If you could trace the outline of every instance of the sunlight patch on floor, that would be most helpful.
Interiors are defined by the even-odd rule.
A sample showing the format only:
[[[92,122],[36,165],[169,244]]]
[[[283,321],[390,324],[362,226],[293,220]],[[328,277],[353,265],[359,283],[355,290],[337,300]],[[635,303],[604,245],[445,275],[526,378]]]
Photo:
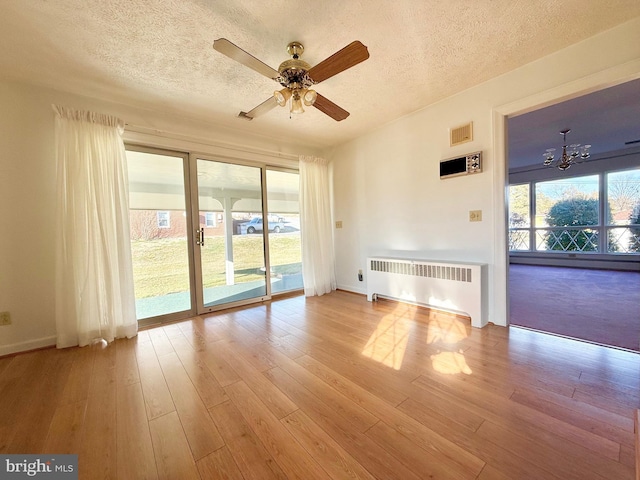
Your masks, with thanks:
[[[462,349],[454,350],[468,335],[469,324],[454,317],[444,316],[432,315],[431,314],[429,323],[427,337],[427,344],[436,344],[443,349],[430,357],[433,369],[439,373],[452,375],[462,373],[468,375],[472,375],[472,369],[468,366]]]
[[[437,372],[449,375],[460,374],[471,375],[472,371],[466,361],[461,344],[469,336],[470,322],[452,315],[432,310],[428,315],[428,323],[424,320],[416,320],[416,310],[420,307],[410,304],[398,303],[393,312],[383,317],[368,340],[363,350],[362,355],[395,370],[401,370],[412,331],[421,332],[422,338],[414,338],[414,341],[423,342],[430,346],[430,350],[436,352],[428,357],[431,363],[431,367]],[[426,340],[423,328],[413,329],[415,321],[427,323]]]
[[[399,304],[394,312],[382,318],[376,329],[370,337],[362,353],[365,356],[396,370],[400,370],[404,357],[415,312],[416,306],[404,304]]]

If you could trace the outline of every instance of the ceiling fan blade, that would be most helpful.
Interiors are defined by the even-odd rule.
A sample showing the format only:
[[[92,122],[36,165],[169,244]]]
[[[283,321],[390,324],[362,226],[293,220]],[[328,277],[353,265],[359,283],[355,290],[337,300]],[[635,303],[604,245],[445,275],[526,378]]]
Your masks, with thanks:
[[[355,41],[313,67],[308,72],[309,75],[317,84],[369,58],[368,48],[359,41]]]
[[[326,98],[319,94],[318,93],[316,99],[312,105],[338,122],[345,119],[351,114]]]
[[[256,58],[224,38],[221,38],[214,41],[213,46],[214,50],[215,50],[240,63],[271,79],[275,80],[279,76],[279,72]]]
[[[240,112],[238,117],[250,120],[265,113],[269,111],[278,105],[276,100],[274,96],[271,97],[254,108],[248,112]]]

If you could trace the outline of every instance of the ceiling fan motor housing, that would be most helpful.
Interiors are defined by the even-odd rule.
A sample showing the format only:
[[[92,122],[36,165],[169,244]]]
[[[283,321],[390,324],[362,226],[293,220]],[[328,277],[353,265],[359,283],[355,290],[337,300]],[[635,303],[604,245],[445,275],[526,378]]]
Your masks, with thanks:
[[[283,86],[292,89],[307,88],[317,83],[307,74],[312,67],[298,57],[305,51],[303,45],[298,42],[290,42],[287,47],[287,51],[292,58],[281,63],[278,69],[279,74],[278,82]]]

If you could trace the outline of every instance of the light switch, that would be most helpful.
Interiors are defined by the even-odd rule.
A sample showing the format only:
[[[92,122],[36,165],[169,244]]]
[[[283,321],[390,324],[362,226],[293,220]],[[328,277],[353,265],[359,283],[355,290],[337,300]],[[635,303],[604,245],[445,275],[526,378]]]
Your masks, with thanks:
[[[339,229],[343,227],[342,222],[343,221],[336,221],[335,224],[336,229]]]

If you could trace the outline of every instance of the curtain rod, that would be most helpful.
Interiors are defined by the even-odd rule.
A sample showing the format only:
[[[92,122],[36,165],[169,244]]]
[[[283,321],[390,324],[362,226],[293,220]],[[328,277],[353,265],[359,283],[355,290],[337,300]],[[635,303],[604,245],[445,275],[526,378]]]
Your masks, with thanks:
[[[180,140],[196,143],[208,146],[223,148],[240,152],[261,154],[279,158],[298,161],[299,155],[269,150],[257,147],[250,147],[245,145],[239,144],[221,142],[203,138],[161,130],[156,128],[141,126],[129,123],[125,123],[125,132],[129,131],[133,133],[138,133],[158,136],[164,138]]]

